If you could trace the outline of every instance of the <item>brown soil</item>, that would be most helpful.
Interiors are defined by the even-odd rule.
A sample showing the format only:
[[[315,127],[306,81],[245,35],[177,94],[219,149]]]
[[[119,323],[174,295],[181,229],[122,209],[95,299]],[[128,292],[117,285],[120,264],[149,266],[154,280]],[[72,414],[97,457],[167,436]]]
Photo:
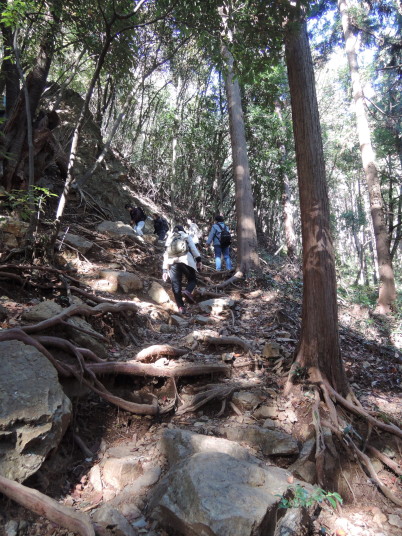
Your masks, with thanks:
[[[290,403],[280,396],[299,336],[302,292],[299,267],[272,256],[268,264],[257,278],[251,278],[224,293],[238,300],[234,312],[216,317],[215,329],[225,336],[236,336],[253,342],[255,351],[252,363],[244,366],[251,359],[236,348],[199,344],[195,351],[200,359],[222,362],[222,354],[235,353],[232,377],[255,382],[254,392],[258,393],[262,402],[276,398],[280,407]],[[173,413],[153,418],[133,415],[111,406],[93,394],[73,399],[74,409],[73,423],[58,450],[26,484],[36,488],[63,503],[85,511],[95,508],[101,499],[95,494],[88,481],[88,472],[105,442],[109,448],[131,438],[135,449],[145,453],[156,446],[161,429],[171,424],[204,433],[214,433],[217,427],[234,422],[255,422],[249,410],[238,415],[228,404],[222,416],[217,418],[222,403],[214,401],[195,412],[177,416]],[[342,301],[340,305],[340,328],[342,352],[348,377],[356,395],[368,410],[375,410],[380,417],[396,422],[401,420],[401,355],[397,329],[392,321],[371,315],[369,309]],[[336,445],[344,462],[340,479],[344,505],[337,512],[325,507],[315,527],[322,530],[321,534],[383,536],[400,534],[400,528],[389,524],[389,515],[397,513],[402,521],[402,512],[382,495],[355,461],[349,461],[341,445]],[[65,252],[74,275],[85,283],[95,277],[100,268],[109,268],[111,261],[137,273],[146,281],[150,277],[161,278],[161,252],[152,246],[139,247],[133,244],[107,240],[85,259],[75,252]],[[160,333],[161,318],[142,317],[133,320],[132,330],[140,345],[136,346],[119,330],[116,321],[110,317],[102,320],[102,332],[107,331],[110,338],[109,353],[111,359],[124,360],[132,358],[141,348],[154,344],[178,344],[183,335],[201,327],[195,321],[197,305],[189,307],[188,327],[168,333]],[[1,281],[1,303],[9,313],[1,324],[2,328],[19,325],[21,312],[38,299],[54,299],[64,306],[68,302],[63,287],[44,289],[33,283],[55,282],[55,278],[40,272],[31,273],[31,286],[24,286],[5,280]],[[72,534],[3,498],[0,502],[0,536],[6,535],[5,526],[11,519],[20,521],[20,533],[29,536],[67,536]],[[168,380],[129,379],[117,376],[114,381],[114,393],[129,397],[141,390],[151,391],[161,399],[170,397],[171,387]],[[311,423],[311,399],[292,395],[291,408],[298,417],[295,423],[288,421],[285,410],[277,425],[292,432],[297,439],[304,440]],[[401,444],[390,436],[373,433],[373,444],[382,447],[386,446],[396,462],[402,463]],[[383,467],[378,477],[402,499],[401,479]],[[211,378],[204,379],[180,379],[177,386],[180,394],[211,382]],[[280,357],[264,358],[261,353],[266,342],[276,342],[280,348]],[[88,459],[73,440],[72,429],[94,453],[94,459]],[[72,221],[70,231],[84,236],[83,227],[94,224],[82,218],[79,226]],[[140,529],[140,533],[161,536],[166,534],[149,523]],[[356,418],[352,425],[364,436],[366,429]],[[294,459],[282,458],[273,461],[286,468]],[[151,301],[145,294],[136,296],[138,300]],[[127,299],[127,296],[113,294],[113,299]],[[93,233],[88,226],[87,238],[93,239]],[[18,263],[23,259],[6,260]],[[213,272],[209,267],[204,276]]]

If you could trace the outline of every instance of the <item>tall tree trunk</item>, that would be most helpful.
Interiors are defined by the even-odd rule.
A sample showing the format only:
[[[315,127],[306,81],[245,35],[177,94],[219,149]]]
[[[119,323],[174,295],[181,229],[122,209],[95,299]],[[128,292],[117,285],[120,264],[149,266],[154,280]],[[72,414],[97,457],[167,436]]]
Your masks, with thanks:
[[[333,245],[330,230],[329,207],[321,133],[312,61],[305,20],[297,24],[289,24],[286,31],[285,47],[291,103],[299,187],[303,253],[303,303],[301,329],[301,334],[295,363],[307,368],[312,379],[324,376],[338,392],[346,394],[348,385],[341,358],[339,339],[335,263]],[[288,381],[287,390],[291,387]]]
[[[238,264],[237,277],[243,277],[251,270],[259,268],[259,259],[257,251],[257,237],[254,214],[254,209],[246,142],[244,120],[243,116],[239,83],[233,72],[233,58],[229,50],[223,45],[222,54],[226,63],[225,87],[227,96],[231,139],[233,166],[235,181],[237,228],[238,252]]]
[[[364,96],[360,76],[356,49],[357,39],[353,33],[348,11],[350,6],[348,0],[338,0],[338,6],[341,16],[346,52],[351,76],[353,96],[355,106],[356,120],[363,167],[368,187],[370,202],[370,210],[373,223],[380,279],[379,294],[377,305],[377,312],[386,313],[390,312],[396,297],[395,283],[391,257],[389,236],[387,230],[381,193],[379,176],[371,141],[371,133],[365,109]]]

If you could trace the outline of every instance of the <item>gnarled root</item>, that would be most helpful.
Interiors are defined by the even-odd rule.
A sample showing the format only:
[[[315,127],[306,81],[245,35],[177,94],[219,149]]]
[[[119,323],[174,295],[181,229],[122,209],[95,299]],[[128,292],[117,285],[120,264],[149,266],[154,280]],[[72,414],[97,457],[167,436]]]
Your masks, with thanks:
[[[88,517],[84,514],[62,505],[38,491],[34,490],[0,475],[0,492],[19,504],[41,516],[44,516],[51,521],[69,530],[84,536],[95,536],[95,531]]]
[[[194,334],[195,339],[201,342],[205,342],[209,344],[222,345],[236,345],[241,347],[246,351],[244,352],[250,353],[252,349],[251,348],[248,343],[237,337],[215,337],[204,333]]]

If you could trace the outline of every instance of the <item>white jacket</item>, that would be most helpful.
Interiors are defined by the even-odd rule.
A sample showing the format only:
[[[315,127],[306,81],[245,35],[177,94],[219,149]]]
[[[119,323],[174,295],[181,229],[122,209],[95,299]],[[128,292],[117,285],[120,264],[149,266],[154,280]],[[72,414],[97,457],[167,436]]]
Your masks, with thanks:
[[[172,258],[168,256],[167,248],[172,241],[174,232],[169,232],[165,243],[166,249],[163,258],[163,269],[167,270],[172,264],[183,263],[197,270],[196,263],[195,259],[201,256],[199,251],[195,245],[191,236],[182,231],[178,231],[183,239],[186,239],[189,247],[189,251],[185,254],[179,257]]]
[[[198,244],[202,235],[202,233],[197,224],[193,222],[193,223],[190,224],[189,229],[189,236],[192,237],[193,240],[195,244]]]

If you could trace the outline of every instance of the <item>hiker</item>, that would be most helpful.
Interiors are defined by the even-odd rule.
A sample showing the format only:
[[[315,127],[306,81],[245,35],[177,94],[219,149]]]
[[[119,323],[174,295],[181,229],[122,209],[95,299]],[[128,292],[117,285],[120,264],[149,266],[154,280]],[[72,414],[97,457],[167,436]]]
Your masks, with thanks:
[[[202,233],[198,225],[189,218],[187,220],[188,235],[192,238],[195,245],[198,246]]]
[[[221,257],[223,256],[227,270],[232,270],[232,265],[230,257],[230,250],[231,236],[228,227],[225,225],[223,216],[219,215],[215,215],[215,223],[213,224],[206,243],[206,247],[213,243],[214,250],[216,270],[221,270],[222,264]]]
[[[196,285],[196,270],[201,271],[202,266],[200,253],[189,235],[185,233],[183,225],[176,225],[171,233],[169,233],[166,243],[166,249],[163,258],[163,279],[165,283],[170,276],[174,296],[176,304],[180,313],[185,313],[186,309],[183,299],[184,296],[189,303],[195,303],[192,293]],[[187,280],[186,289],[182,291],[182,279],[184,275]]]
[[[143,232],[142,230],[145,224],[145,221],[147,217],[143,209],[139,206],[134,208],[132,204],[125,204],[125,208],[129,211],[131,220],[130,223],[138,235],[142,236]]]
[[[167,233],[169,229],[169,225],[166,219],[161,216],[157,213],[153,213],[154,225],[154,233],[158,235],[158,240],[163,241],[165,240],[166,236]]]

